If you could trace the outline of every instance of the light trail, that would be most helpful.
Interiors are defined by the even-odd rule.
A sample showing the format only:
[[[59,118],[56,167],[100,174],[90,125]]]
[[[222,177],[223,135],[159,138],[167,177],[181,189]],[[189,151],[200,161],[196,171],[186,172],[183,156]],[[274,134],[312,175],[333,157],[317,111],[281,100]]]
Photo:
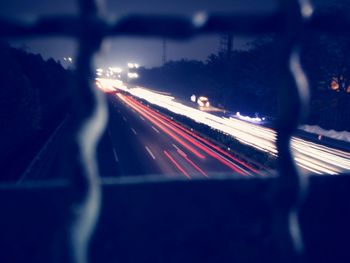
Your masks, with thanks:
[[[162,115],[157,112],[153,111],[154,114],[175,126],[181,130],[189,134],[196,139],[200,141],[214,149],[218,152],[231,159],[245,167],[255,173],[262,175],[259,171],[250,166],[238,159],[233,156],[207,140],[199,136],[193,132],[187,129],[175,122]]]
[[[186,143],[173,133],[170,131],[165,127],[158,122],[154,120],[141,111],[134,105],[130,104],[131,106],[132,107],[141,114],[143,114],[146,119],[147,119],[160,129],[188,150],[201,159],[204,159],[205,157],[192,147]],[[126,103],[128,103],[125,97],[120,94],[118,94],[118,97]]]
[[[164,150],[165,151],[163,151],[166,157],[175,165],[177,169],[189,179],[192,179],[190,175],[182,168],[168,152]]]
[[[179,149],[176,151],[189,163],[200,173],[206,177],[209,178],[209,177],[201,168],[188,158],[188,157],[184,152]]]
[[[149,117],[156,119],[156,120],[164,125],[176,133],[180,136],[188,141],[192,144],[200,149],[206,153],[231,169],[235,172],[239,173],[243,175],[246,175],[251,174],[240,167],[233,163],[228,160],[211,149],[201,143],[197,141],[186,133],[179,129],[173,126],[174,122],[171,120],[163,116],[165,119],[165,121],[155,116],[155,114],[159,114],[147,107],[142,104],[136,100],[132,98],[129,98],[125,97],[125,100],[129,102],[131,107],[135,106],[136,107],[140,110],[149,115]],[[254,169],[248,166],[246,166],[250,168],[248,169],[254,170]]]
[[[269,128],[250,123],[234,118],[220,117],[185,105],[176,101],[174,97],[167,95],[158,93],[141,87],[131,88],[126,88],[124,84],[114,83],[115,88],[125,91],[138,98],[145,100],[149,103],[166,109],[172,112],[189,118],[195,121],[206,125],[225,134],[229,135],[242,143],[249,145],[257,149],[268,153],[277,156],[276,141],[276,132]],[[291,146],[297,164],[306,169],[312,172],[323,174],[338,174],[344,172],[350,171],[350,153],[305,140],[296,137],[292,137]],[[100,83],[103,87],[104,80],[99,80]],[[325,164],[323,165],[316,165],[315,162]],[[111,80],[107,80],[109,86]]]
[[[169,130],[171,130],[179,135],[183,138],[187,139],[192,144],[196,145],[196,142],[191,138],[185,138],[186,135],[182,132],[180,132],[176,129],[164,121],[163,121],[152,114],[153,112],[148,108],[143,105],[137,101],[132,99],[133,98],[124,97],[125,100],[128,105],[135,108],[141,114],[146,118],[152,122],[159,127],[174,139],[176,140],[182,145],[193,153],[198,157],[202,159],[206,158],[205,157],[193,148],[187,144],[178,137],[173,133]]]

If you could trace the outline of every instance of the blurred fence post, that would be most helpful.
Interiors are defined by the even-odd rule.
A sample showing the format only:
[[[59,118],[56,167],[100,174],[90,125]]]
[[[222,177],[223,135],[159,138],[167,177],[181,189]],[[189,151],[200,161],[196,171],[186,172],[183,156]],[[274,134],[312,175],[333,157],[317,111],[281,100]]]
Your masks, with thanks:
[[[88,261],[88,255],[90,240],[99,217],[101,201],[101,187],[96,156],[96,151],[99,140],[103,133],[107,122],[108,114],[107,105],[103,94],[94,86],[95,78],[95,70],[93,66],[93,60],[95,52],[99,50],[103,37],[103,25],[100,21],[98,13],[98,6],[95,0],[80,0],[79,33],[78,37],[79,41],[79,48],[78,52],[75,78],[76,84],[72,91],[72,102],[73,110],[72,114],[73,126],[73,147],[75,148],[73,152],[73,166],[70,167],[70,177],[73,182],[72,187],[74,199],[69,209],[67,229],[66,260],[73,263],[84,263]]]
[[[289,239],[283,248],[287,251],[285,260],[290,260],[291,255],[298,262],[302,259],[304,247],[299,222],[298,214],[300,205],[307,186],[307,177],[299,172],[294,159],[291,147],[291,139],[299,124],[305,117],[307,113],[309,104],[309,87],[307,78],[303,71],[300,61],[298,45],[304,31],[306,23],[311,16],[313,11],[312,7],[307,0],[281,0],[280,4],[282,12],[282,16],[285,21],[283,29],[280,36],[279,50],[277,55],[278,63],[280,69],[279,94],[279,117],[277,123],[277,136],[278,164],[279,173],[277,193],[275,197],[277,205],[276,210],[281,209],[282,218],[286,215],[286,227],[289,232]],[[284,219],[278,220],[282,222]]]

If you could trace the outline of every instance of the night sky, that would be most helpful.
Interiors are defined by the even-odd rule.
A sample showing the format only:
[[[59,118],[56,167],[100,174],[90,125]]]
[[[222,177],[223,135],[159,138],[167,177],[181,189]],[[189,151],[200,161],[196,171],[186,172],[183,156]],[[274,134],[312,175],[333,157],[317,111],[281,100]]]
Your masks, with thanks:
[[[184,14],[189,15],[199,11],[217,12],[246,11],[269,11],[275,7],[275,0],[179,0],[114,0],[105,1],[106,5],[105,12],[108,17],[115,18],[131,13],[148,14]],[[121,38],[114,38],[104,44],[104,52],[97,58],[96,63],[100,66],[123,66],[127,61],[136,62],[147,67],[160,65],[162,56],[162,41],[157,39]],[[75,14],[78,12],[76,1],[72,0],[61,0],[57,1],[49,0],[13,0],[9,1],[0,1],[0,15],[24,19],[32,19],[39,15],[68,14]],[[219,45],[219,36],[215,35],[198,37],[188,42],[168,42],[168,50],[167,54],[168,60],[172,60],[184,58],[205,60],[209,54],[217,52]],[[76,46],[73,40],[60,38],[44,39],[16,40],[15,46],[26,47],[29,51],[42,54],[44,58],[52,57],[61,60],[66,56],[74,56]],[[235,37],[234,48],[243,49],[248,40],[237,37]]]

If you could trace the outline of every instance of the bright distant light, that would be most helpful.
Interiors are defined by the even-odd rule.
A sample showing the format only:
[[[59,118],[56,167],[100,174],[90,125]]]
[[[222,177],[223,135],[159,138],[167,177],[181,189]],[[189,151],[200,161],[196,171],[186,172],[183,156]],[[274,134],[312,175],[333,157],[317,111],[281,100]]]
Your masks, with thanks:
[[[133,79],[140,77],[139,76],[137,73],[133,72],[128,72],[127,74],[128,78]]]
[[[96,69],[97,72],[101,72],[105,71],[101,68]]]
[[[201,107],[208,107],[210,106],[208,98],[203,96],[200,96],[197,101],[198,105]]]
[[[64,62],[65,61],[69,61],[68,62],[72,63],[73,60],[72,57],[63,57]]]
[[[196,16],[193,17],[193,21],[194,25],[198,27],[203,26],[208,19],[208,15],[204,12],[200,12],[194,15]]]
[[[122,72],[124,70],[122,68],[118,67],[109,67],[109,70],[115,73],[119,73],[118,74]]]
[[[193,94],[190,98],[192,102],[196,102],[196,96]]]
[[[303,3],[302,6],[302,15],[306,18],[307,18],[311,17],[314,11],[313,6],[309,3],[305,2],[307,3]]]
[[[96,80],[96,84],[98,88],[105,92],[115,92],[118,88],[118,90],[122,90],[126,91],[128,90],[127,88],[121,80],[111,79],[101,78],[97,78]]]
[[[130,69],[137,68],[135,69],[139,68],[139,64],[135,63],[127,63],[129,69],[130,67]]]

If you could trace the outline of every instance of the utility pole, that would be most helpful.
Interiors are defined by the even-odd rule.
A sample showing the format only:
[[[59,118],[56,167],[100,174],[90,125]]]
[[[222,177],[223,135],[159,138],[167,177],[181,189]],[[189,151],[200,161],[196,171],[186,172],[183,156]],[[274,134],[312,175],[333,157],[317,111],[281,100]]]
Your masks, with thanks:
[[[167,44],[165,36],[163,39],[162,46],[162,60],[163,66],[166,64],[167,60]]]
[[[220,36],[220,44],[219,53],[223,53],[227,60],[231,60],[233,48],[233,33],[232,35],[231,31]]]

